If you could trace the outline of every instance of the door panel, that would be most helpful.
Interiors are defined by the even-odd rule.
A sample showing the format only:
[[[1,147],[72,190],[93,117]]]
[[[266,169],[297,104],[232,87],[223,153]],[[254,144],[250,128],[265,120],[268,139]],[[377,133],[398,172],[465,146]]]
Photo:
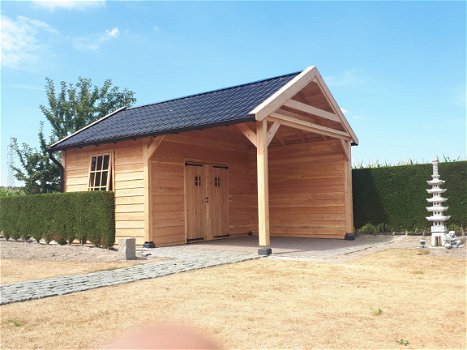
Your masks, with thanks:
[[[204,166],[201,164],[187,164],[186,165],[185,187],[186,195],[186,232],[187,240],[201,239],[206,238],[206,222],[207,218],[206,207],[206,183],[204,173]]]
[[[208,218],[207,222],[208,228],[209,238],[212,239],[219,237],[228,235],[228,171],[227,167],[219,166],[209,166],[207,177],[209,182],[208,187]]]
[[[210,164],[192,163],[187,162],[185,174],[186,216],[186,233],[187,241],[201,239],[209,240],[228,235],[228,210],[229,206],[228,199],[228,168],[225,166],[219,166]]]

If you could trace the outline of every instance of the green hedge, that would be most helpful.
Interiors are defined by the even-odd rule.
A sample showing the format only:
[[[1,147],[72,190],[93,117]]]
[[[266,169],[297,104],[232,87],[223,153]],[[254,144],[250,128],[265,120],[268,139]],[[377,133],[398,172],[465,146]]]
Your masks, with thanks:
[[[432,164],[420,164],[414,165],[360,169],[353,169],[353,189],[354,223],[357,230],[368,223],[375,225],[383,224],[386,232],[390,231],[419,230],[428,229],[430,225],[425,217],[430,215],[425,208],[429,205],[425,199],[431,197],[425,190],[431,187],[425,182],[431,179],[432,169]],[[447,182],[442,186],[448,190],[443,195],[449,199],[446,203],[449,208],[446,213],[452,217],[447,224],[467,227],[467,161],[440,163],[439,168],[440,177]]]
[[[17,196],[0,198],[0,229],[6,238],[20,239],[18,238],[28,239],[32,237],[38,241],[43,238],[47,243],[53,240],[63,244],[66,240],[70,243],[75,239],[84,242],[89,241],[97,246],[109,247],[113,245],[115,240],[115,229],[114,196],[113,192],[105,192],[95,191],[89,192],[53,193],[49,194]]]

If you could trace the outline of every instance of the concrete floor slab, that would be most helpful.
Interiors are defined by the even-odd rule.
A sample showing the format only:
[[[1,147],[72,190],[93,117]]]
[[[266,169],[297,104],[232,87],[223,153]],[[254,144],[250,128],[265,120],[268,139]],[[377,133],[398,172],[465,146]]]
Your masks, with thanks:
[[[381,247],[398,241],[403,237],[385,236],[359,236],[353,241],[333,239],[304,238],[274,237],[271,238],[272,258],[282,258],[309,259],[314,260],[327,259],[378,247]],[[205,241],[190,243],[182,246],[162,248],[156,248],[158,256],[170,255],[174,253],[193,254],[200,254],[204,251],[233,252],[239,252],[252,254],[257,253],[258,247],[258,236],[243,236],[212,241]]]

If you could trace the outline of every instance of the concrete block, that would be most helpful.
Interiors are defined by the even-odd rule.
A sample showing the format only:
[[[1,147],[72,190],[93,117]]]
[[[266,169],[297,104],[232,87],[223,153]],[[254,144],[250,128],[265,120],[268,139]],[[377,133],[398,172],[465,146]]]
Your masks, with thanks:
[[[135,260],[136,258],[136,242],[135,238],[124,238],[119,240],[119,245],[118,249],[120,253],[124,258],[126,260]]]

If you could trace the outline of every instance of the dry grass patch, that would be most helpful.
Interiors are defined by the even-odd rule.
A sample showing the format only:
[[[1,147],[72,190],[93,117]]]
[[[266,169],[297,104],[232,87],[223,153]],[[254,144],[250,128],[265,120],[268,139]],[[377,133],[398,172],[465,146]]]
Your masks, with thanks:
[[[131,266],[145,261],[130,261],[98,262],[94,261],[88,262],[66,261],[22,260],[16,259],[2,259],[0,262],[0,284],[6,284],[15,283],[21,281],[40,279],[52,277],[63,276],[87,273],[98,271],[107,270]]]
[[[416,250],[388,250],[345,264],[333,264],[263,259],[180,274],[113,287],[105,288],[64,296],[8,305],[0,307],[1,317],[1,348],[89,348],[101,345],[129,328],[142,326],[152,320],[184,322],[205,330],[226,348],[433,348],[465,349],[466,345],[465,282],[466,265],[464,260],[418,255]],[[407,347],[396,342],[402,339],[410,341]]]

